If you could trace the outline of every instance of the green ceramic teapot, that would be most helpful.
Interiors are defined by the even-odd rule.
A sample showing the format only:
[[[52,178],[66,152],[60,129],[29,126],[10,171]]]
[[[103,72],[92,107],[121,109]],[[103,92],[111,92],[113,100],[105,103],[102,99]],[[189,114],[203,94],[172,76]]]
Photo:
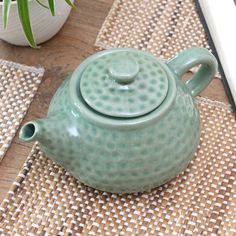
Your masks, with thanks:
[[[49,109],[47,118],[29,122],[23,126],[20,132],[20,138],[24,141],[39,141],[42,151],[50,158],[65,168],[74,176],[83,183],[97,189],[117,193],[128,193],[148,190],[163,184],[176,176],[187,167],[197,148],[200,138],[200,120],[198,111],[193,97],[199,93],[209,84],[217,70],[217,62],[213,55],[203,48],[191,48],[180,53],[168,62],[161,61],[149,53],[134,49],[113,49],[100,52],[87,58],[60,87],[52,99]],[[187,82],[181,81],[181,76],[188,70],[197,65],[201,65],[197,73]]]

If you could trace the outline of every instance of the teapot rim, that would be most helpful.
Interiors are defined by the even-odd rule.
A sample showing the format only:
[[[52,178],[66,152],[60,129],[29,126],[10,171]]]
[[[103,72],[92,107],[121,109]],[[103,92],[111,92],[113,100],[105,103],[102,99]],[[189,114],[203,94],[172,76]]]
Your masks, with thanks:
[[[174,74],[164,61],[162,61],[151,54],[143,51],[141,52],[147,55],[152,57],[160,63],[162,67],[165,71],[167,75],[169,83],[169,88],[166,97],[160,106],[151,112],[142,116],[130,118],[119,118],[105,115],[97,112],[87,105],[83,98],[79,89],[81,77],[83,72],[90,63],[98,57],[106,55],[115,51],[139,51],[141,50],[130,48],[117,48],[115,49],[110,49],[102,51],[90,56],[81,63],[75,70],[72,74],[70,80],[69,84],[69,88],[70,100],[74,107],[78,110],[80,115],[91,122],[104,127],[117,128],[121,129],[138,128],[157,121],[170,109],[175,100],[176,94],[177,92],[175,79]]]

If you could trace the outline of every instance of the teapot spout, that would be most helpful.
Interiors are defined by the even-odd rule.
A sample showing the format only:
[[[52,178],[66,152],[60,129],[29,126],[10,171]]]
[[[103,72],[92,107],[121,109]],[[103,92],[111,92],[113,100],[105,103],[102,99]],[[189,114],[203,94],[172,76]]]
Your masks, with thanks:
[[[21,129],[19,134],[19,138],[23,141],[25,142],[38,141],[43,141],[40,139],[42,139],[44,135],[43,136],[44,126],[43,128],[45,121],[44,123],[44,119],[40,119],[40,120],[31,121],[25,124]]]

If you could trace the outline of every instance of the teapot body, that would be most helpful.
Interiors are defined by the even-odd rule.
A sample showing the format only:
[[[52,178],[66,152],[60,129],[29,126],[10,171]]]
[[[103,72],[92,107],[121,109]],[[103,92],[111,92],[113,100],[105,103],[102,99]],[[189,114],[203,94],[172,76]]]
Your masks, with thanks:
[[[176,78],[177,88],[176,98],[166,115],[157,121],[156,123],[150,124],[138,129],[119,130],[119,129],[101,127],[83,118],[74,108],[69,99],[68,87],[70,79],[67,79],[58,90],[51,103],[48,114],[49,117],[58,117],[58,126],[52,122],[52,127],[48,127],[51,134],[55,136],[45,142],[45,146],[41,141],[41,148],[46,155],[64,167],[74,176],[79,180],[89,186],[105,191],[119,193],[128,193],[147,190],[165,183],[176,176],[185,169],[192,158],[199,142],[200,130],[200,120],[198,111],[194,100],[182,81]],[[60,121],[60,114],[67,114],[66,118],[63,115]]]
[[[194,98],[198,94],[209,84],[217,70],[217,62],[213,55],[204,49],[193,48],[185,50],[169,61],[165,63],[148,53],[134,49],[113,49],[103,51],[89,57],[73,72],[72,76],[65,80],[54,96],[50,104],[47,118],[29,122],[23,126],[20,132],[20,138],[24,141],[39,141],[42,151],[50,158],[68,170],[72,175],[85,184],[100,190],[117,193],[128,193],[146,191],[163,184],[175,177],[182,171],[184,171],[194,155],[200,141],[200,118]],[[181,76],[191,68],[199,64],[201,65],[197,72],[187,81],[181,81]]]

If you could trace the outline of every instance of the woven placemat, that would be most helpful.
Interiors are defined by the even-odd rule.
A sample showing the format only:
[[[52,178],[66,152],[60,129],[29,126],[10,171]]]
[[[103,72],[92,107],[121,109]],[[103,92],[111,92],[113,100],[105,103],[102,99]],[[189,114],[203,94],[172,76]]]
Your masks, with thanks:
[[[100,30],[96,40],[95,45],[100,48],[105,49],[121,47],[127,47],[136,48],[150,52],[162,60],[168,60],[184,49],[192,47],[201,47],[206,48],[211,51],[205,31],[197,12],[194,0],[115,0],[113,5]],[[215,77],[222,78],[218,72]],[[195,71],[194,67],[191,71]]]
[[[9,147],[15,135],[20,124],[24,117],[35,94],[41,81],[44,71],[42,68],[31,67],[0,59],[0,124],[0,162]]]
[[[201,98],[197,99],[201,115],[202,123],[201,141],[197,153],[185,172],[181,173],[178,177],[168,183],[149,192],[126,195],[120,195],[97,191],[80,183],[59,166],[42,155],[36,143],[23,168],[0,207],[0,235],[137,235],[236,235],[236,187],[235,183],[236,173],[236,122],[235,117],[230,108],[224,104]]]
[[[203,47],[210,50],[206,36],[195,7],[194,0],[115,0],[115,1],[96,39],[96,46],[103,48],[124,47],[131,47],[149,51],[158,57],[165,60],[170,59],[180,51],[186,48],[193,47]]]

